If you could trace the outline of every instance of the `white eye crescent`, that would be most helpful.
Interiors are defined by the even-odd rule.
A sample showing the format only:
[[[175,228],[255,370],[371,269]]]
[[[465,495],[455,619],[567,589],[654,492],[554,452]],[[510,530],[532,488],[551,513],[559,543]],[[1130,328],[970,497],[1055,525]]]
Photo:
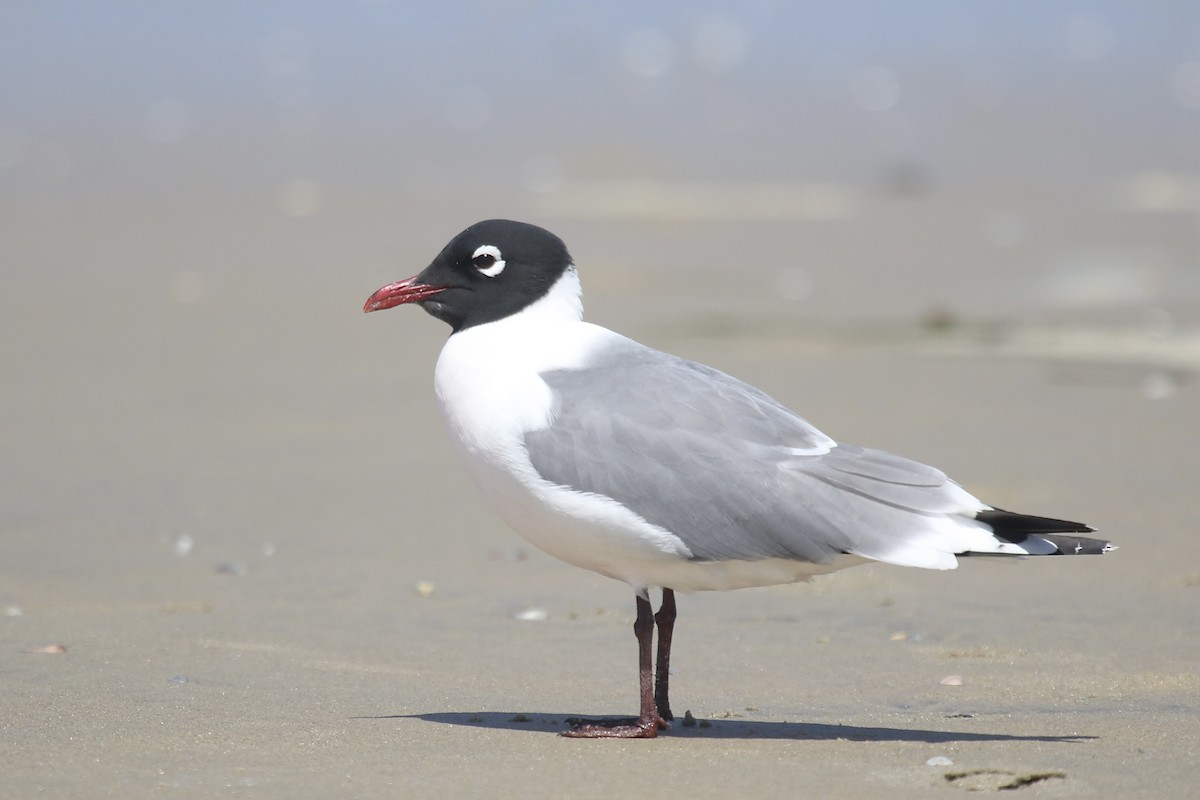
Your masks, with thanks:
[[[499,249],[492,245],[482,245],[475,250],[471,260],[473,265],[480,274],[490,278],[498,276],[505,269],[506,264]]]

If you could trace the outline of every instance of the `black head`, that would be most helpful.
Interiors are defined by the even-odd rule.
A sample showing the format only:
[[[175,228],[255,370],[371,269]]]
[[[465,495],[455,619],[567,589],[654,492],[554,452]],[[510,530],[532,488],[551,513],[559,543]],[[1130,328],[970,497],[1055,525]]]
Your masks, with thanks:
[[[383,287],[370,297],[364,307],[365,313],[407,303],[418,303],[430,314],[450,324],[455,332],[504,318],[520,311],[545,295],[573,263],[563,241],[543,228],[516,221],[493,219],[474,224],[453,238],[427,268],[412,278]]]

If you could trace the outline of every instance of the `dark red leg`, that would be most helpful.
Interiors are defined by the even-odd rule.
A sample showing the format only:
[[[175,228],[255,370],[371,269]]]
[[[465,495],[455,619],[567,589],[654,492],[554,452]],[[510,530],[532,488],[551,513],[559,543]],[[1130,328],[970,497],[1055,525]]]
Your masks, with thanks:
[[[673,628],[676,617],[676,604],[673,590],[664,587],[662,591],[662,603],[658,612],[654,618],[657,625],[658,635],[654,698],[658,714],[662,719],[670,721],[674,718],[669,706],[669,665]]]
[[[656,711],[652,657],[652,647],[655,622],[650,601],[639,596],[637,600],[637,617],[634,624],[634,631],[638,641],[640,692],[640,716],[634,719],[583,721],[560,735],[575,738],[656,738],[659,728],[667,728],[667,723]]]

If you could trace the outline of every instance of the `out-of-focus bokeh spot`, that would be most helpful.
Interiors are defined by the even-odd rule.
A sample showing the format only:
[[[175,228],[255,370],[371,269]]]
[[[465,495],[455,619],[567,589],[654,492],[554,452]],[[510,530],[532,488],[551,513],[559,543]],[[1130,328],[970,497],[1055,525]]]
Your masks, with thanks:
[[[202,274],[192,270],[183,270],[173,275],[170,286],[170,294],[173,300],[180,304],[193,304],[203,301],[207,293],[207,284]]]
[[[719,15],[712,15],[699,20],[692,37],[691,46],[691,54],[696,63],[705,70],[715,73],[725,73],[736,69],[746,54],[749,43],[747,34],[735,18]]]
[[[286,181],[280,188],[278,196],[280,209],[288,217],[308,217],[318,214],[322,209],[324,200],[321,186],[314,179],[298,177]]]
[[[877,112],[890,110],[899,102],[901,94],[899,82],[893,71],[885,66],[871,64],[859,67],[853,74],[851,81],[851,92],[855,102],[864,110]]]
[[[187,137],[191,132],[193,123],[189,109],[180,101],[173,99],[164,99],[150,106],[146,111],[143,118],[143,131],[147,139],[161,143],[170,143],[177,142]]]
[[[1105,18],[1088,14],[1074,14],[1068,18],[1064,31],[1064,43],[1068,53],[1072,58],[1085,61],[1098,60],[1108,57],[1113,53],[1116,45],[1116,33]]]
[[[673,67],[677,56],[677,46],[670,36],[658,30],[644,28],[629,32],[621,41],[621,63],[629,73],[642,78],[655,78],[665,76]]]

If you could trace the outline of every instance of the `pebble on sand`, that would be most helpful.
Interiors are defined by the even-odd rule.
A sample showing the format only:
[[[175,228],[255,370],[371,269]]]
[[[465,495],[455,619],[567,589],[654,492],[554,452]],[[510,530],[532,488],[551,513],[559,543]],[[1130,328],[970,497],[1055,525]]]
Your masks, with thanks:
[[[23,651],[31,654],[58,654],[65,653],[67,649],[65,645],[54,643],[34,647]]]

